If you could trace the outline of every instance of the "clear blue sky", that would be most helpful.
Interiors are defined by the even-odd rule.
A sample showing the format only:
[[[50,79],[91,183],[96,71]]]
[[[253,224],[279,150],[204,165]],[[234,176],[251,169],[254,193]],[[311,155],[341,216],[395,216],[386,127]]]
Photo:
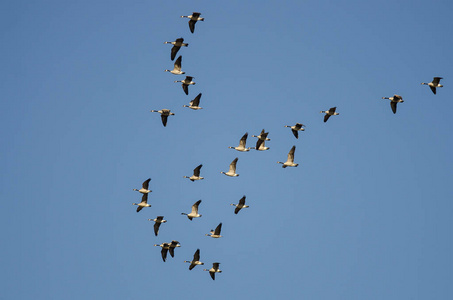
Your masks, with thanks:
[[[1,193],[0,222],[3,241],[0,250],[1,299],[156,299],[160,297],[180,299],[281,299],[448,299],[453,299],[452,220],[452,102],[453,4],[449,1],[81,1],[8,1],[1,3],[1,31],[0,84],[2,93],[1,126]],[[190,46],[179,51],[183,58],[183,70],[197,81],[186,97],[177,81],[183,78],[163,71],[173,67],[169,46],[163,43],[182,36]],[[269,133],[268,151],[241,153],[231,149],[245,132],[249,132],[248,147],[257,141],[250,136],[265,128]],[[223,272],[213,282],[201,265],[190,271],[183,260],[190,260],[197,247],[201,249],[201,259],[208,268],[217,260]],[[140,194],[131,190],[151,176],[149,207],[137,214],[132,203],[140,200]],[[177,240],[182,244],[164,264],[159,249],[152,244]],[[190,34],[187,20],[179,17],[198,10],[206,20],[196,24],[195,34]],[[202,217],[191,222],[181,214],[200,198]],[[183,178],[202,162],[205,180],[193,183]],[[436,96],[419,83],[431,81],[434,76],[445,77]],[[398,93],[405,99],[394,116],[387,100],[380,99]],[[162,214],[169,222],[162,225],[158,238],[153,235],[150,219]],[[159,116],[149,110],[167,108],[175,112],[164,129]],[[294,144],[296,168],[282,169],[280,164]],[[251,207],[234,216],[232,205],[245,194]],[[236,179],[222,175],[233,158],[239,157]],[[307,125],[297,141],[286,126],[298,122]],[[200,112],[181,107],[201,92]],[[320,111],[334,106],[340,114],[323,123]],[[223,221],[222,238],[215,240],[204,235]]]

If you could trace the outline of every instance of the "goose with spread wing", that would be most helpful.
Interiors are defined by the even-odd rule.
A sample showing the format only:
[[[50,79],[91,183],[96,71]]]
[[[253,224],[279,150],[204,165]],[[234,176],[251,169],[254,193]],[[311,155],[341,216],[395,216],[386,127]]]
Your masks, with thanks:
[[[292,126],[290,125],[285,125],[285,127],[287,127],[291,128],[293,134],[296,138],[297,140],[298,138],[298,131],[305,131],[304,127],[306,126],[300,123],[296,123],[296,124]]]
[[[240,175],[236,173],[236,166],[238,159],[238,157],[237,157],[230,163],[229,168],[229,170],[230,171],[226,172],[221,171],[220,173],[224,174],[231,177],[236,177]]]
[[[191,261],[185,261],[183,262],[190,263],[189,270],[191,270],[198,265],[204,265],[204,263],[200,261],[200,249],[197,249],[193,256],[193,260]]]
[[[163,109],[161,110],[151,110],[151,112],[157,112],[161,114],[161,118],[163,126],[166,127],[167,123],[168,116],[172,115],[176,115],[170,111],[172,110],[167,109]]]
[[[198,200],[197,202],[192,205],[191,212],[189,214],[185,213],[181,213],[181,215],[185,215],[189,218],[188,219],[192,221],[193,218],[197,218],[202,216],[202,215],[198,213],[198,207],[202,200]]]
[[[382,99],[386,99],[390,100],[390,105],[392,110],[395,115],[397,111],[397,104],[400,103],[404,102],[404,101],[402,97],[403,96],[397,95],[396,94],[392,97],[382,97]]]
[[[199,107],[200,100],[202,95],[202,93],[199,93],[191,102],[190,100],[190,105],[183,105],[183,107],[187,107],[192,109],[195,110],[199,110],[203,108],[201,107]]]
[[[175,75],[181,75],[186,73],[182,71],[181,72],[181,68],[182,56],[179,56],[175,62],[174,64],[174,68],[173,70],[169,70],[169,69],[164,70],[165,72],[169,72]]]
[[[196,180],[201,180],[205,178],[200,176],[200,171],[203,165],[201,163],[200,165],[196,167],[193,171],[193,175],[189,177],[188,176],[184,176],[184,178],[189,178],[193,183]]]
[[[158,236],[159,229],[161,224],[166,222],[168,221],[164,220],[164,216],[157,216],[157,218],[153,219],[148,219],[148,221],[153,221],[155,222],[154,226],[154,230],[155,236]]]
[[[171,50],[171,60],[175,60],[173,59],[177,56],[176,55],[182,46],[186,47],[190,44],[184,43],[184,38],[177,38],[175,41],[171,42],[164,42],[164,44],[172,44],[173,46]]]
[[[220,223],[216,228],[214,231],[212,228],[209,234],[204,234],[207,236],[209,236],[213,238],[218,238],[223,237],[219,234],[221,233],[222,223]]]
[[[133,205],[137,205],[138,206],[136,212],[137,210],[137,213],[141,211],[144,207],[151,207],[151,205],[147,203],[148,197],[148,193],[144,193],[146,194],[143,194],[142,199],[140,203],[133,203]]]
[[[204,21],[204,18],[200,17],[201,13],[197,12],[193,12],[192,15],[186,16],[181,16],[181,18],[188,18],[190,19],[189,22],[188,22],[191,33],[194,33],[195,27],[196,22],[199,21]]]
[[[249,206],[250,205],[245,205],[245,201],[246,197],[245,195],[240,199],[238,204],[232,203],[231,206],[235,206],[236,207],[234,213],[237,214],[238,214],[239,211],[243,208],[248,208]]]
[[[421,85],[428,85],[433,93],[436,94],[436,88],[439,87],[439,88],[444,86],[440,84],[439,85],[440,80],[444,78],[441,77],[434,77],[432,81],[433,82],[427,83],[421,83]]]
[[[287,157],[287,161],[283,163],[284,162],[276,162],[282,164],[282,168],[291,167],[296,167],[300,164],[294,163],[294,154],[296,146],[294,145],[290,150]]]

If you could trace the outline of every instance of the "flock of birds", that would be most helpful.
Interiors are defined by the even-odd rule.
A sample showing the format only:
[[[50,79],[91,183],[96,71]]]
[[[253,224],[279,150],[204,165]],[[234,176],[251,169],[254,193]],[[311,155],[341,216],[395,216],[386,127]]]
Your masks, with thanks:
[[[270,140],[267,132],[263,129],[259,135],[251,135],[257,138],[255,147],[247,147],[246,144],[248,136],[247,132],[240,138],[238,146],[229,146],[228,148],[243,152],[247,152],[253,149],[259,151],[270,150],[266,147],[265,142]],[[140,203],[132,203],[138,206],[136,211],[139,212],[145,207],[151,207],[148,203],[148,194],[152,192],[149,188],[151,177],[143,182],[141,189],[133,189],[142,194],[142,199]],[[161,248],[161,255],[164,262],[166,261],[168,251],[173,258],[175,248],[181,247],[180,243],[175,240],[153,245]],[[181,47],[188,47],[189,43],[184,43],[184,38],[177,38],[175,41],[163,43],[173,45],[171,52],[171,60],[174,60]],[[282,162],[278,161],[277,163],[282,164],[282,168],[291,167],[296,167],[300,164],[294,162],[295,145],[294,144],[288,153],[286,162]],[[198,211],[202,200],[198,200],[193,204],[189,213],[181,212],[191,221],[195,218],[203,217]],[[189,30],[194,34],[196,21],[204,21],[199,12],[193,12],[190,16],[181,16],[181,18],[189,18]],[[382,99],[388,99],[393,113],[395,114],[397,110],[397,104],[404,102],[403,97],[395,94],[391,97],[382,97]],[[193,76],[186,76],[185,80],[177,80],[173,82],[181,82],[182,88],[185,94],[189,95],[189,86],[197,84],[193,80]],[[182,69],[182,56],[179,56],[174,63],[174,70],[163,70],[176,75],[182,75],[186,73]],[[205,265],[200,260],[200,249],[196,249],[192,260],[183,261],[190,264],[189,269],[190,271],[198,265]],[[176,115],[169,109],[163,109],[159,110],[151,110],[151,112],[158,112],[161,116],[163,126],[166,127],[169,115]],[[236,172],[238,156],[230,163],[228,172],[219,172],[227,176],[234,177],[240,176]],[[183,176],[193,182],[204,179],[201,174],[202,163],[193,170],[192,176]],[[297,123],[294,125],[286,125],[284,126],[290,128],[295,138],[299,139],[299,131],[305,131],[305,125],[301,123]],[[158,236],[160,225],[167,222],[162,215],[155,218],[147,220],[154,222],[154,235]],[[433,93],[436,94],[436,89],[444,86],[440,84],[441,77],[434,77],[431,83],[420,83],[423,85],[428,85]],[[187,105],[182,106],[195,110],[203,109],[199,106],[202,93],[200,93]],[[241,209],[250,207],[245,202],[246,197],[245,195],[236,203],[230,204],[235,207],[234,213],[238,214]],[[214,262],[211,269],[204,269],[204,271],[208,271],[212,279],[215,280],[215,274],[223,272],[219,269],[220,262]],[[222,223],[219,223],[217,227],[205,235],[214,238],[221,238]],[[324,122],[327,122],[331,116],[339,115],[334,106],[328,110],[319,112],[324,114]]]

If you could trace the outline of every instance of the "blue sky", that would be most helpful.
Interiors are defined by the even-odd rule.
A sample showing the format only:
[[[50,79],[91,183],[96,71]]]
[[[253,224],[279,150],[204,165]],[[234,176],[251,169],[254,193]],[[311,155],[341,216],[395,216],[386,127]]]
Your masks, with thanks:
[[[113,3],[106,1],[10,1],[2,4],[0,23],[2,46],[0,82],[2,92],[1,129],[1,219],[3,242],[1,249],[1,299],[153,299],[158,297],[275,299],[282,296],[301,299],[448,299],[453,297],[452,252],[452,140],[451,103],[453,3],[446,1],[341,1],[117,1]],[[173,67],[169,45],[162,44],[182,36],[190,46],[180,50],[183,70],[196,81],[186,97],[177,81],[184,78],[163,71]],[[269,132],[269,151],[241,153],[231,149],[245,132],[249,133],[248,146],[252,146],[262,128]],[[190,271],[183,260],[190,260],[198,247],[206,268],[218,260],[223,271],[213,282],[201,265]],[[140,201],[141,195],[131,190],[151,176],[150,207],[137,214],[132,203]],[[182,246],[164,263],[155,244],[178,239]],[[197,23],[194,35],[189,32],[187,20],[179,17],[199,10],[206,21]],[[200,198],[202,217],[191,222],[181,214]],[[405,101],[394,116],[388,102],[380,97],[401,94]],[[205,180],[193,183],[183,178],[202,162]],[[419,83],[431,81],[434,76],[445,77],[436,95]],[[164,129],[159,116],[149,110],[167,108],[175,112]],[[296,168],[282,169],[280,164],[294,144]],[[233,158],[239,157],[236,179],[222,175]],[[161,226],[159,237],[153,236],[152,221],[159,214],[169,221]],[[298,122],[307,125],[297,141],[286,126]],[[201,92],[201,111],[181,107]],[[250,207],[235,215],[233,206],[245,194]],[[223,221],[222,238],[215,240],[204,235]],[[323,123],[320,112],[334,106],[340,114]]]

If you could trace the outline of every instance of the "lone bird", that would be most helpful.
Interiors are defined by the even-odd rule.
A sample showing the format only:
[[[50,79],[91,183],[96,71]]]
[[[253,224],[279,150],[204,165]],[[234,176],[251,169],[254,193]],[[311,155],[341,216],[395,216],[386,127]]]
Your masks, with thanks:
[[[167,109],[163,109],[161,110],[151,110],[151,112],[157,112],[161,114],[161,119],[164,127],[166,127],[168,116],[172,115],[176,115],[170,111],[172,110]]]
[[[208,271],[209,272],[212,279],[215,280],[215,273],[219,273],[223,272],[219,269],[219,265],[220,263],[218,262],[214,262],[212,268],[208,270],[209,269],[204,269],[204,271]]]
[[[146,194],[151,192],[153,191],[149,190],[149,183],[151,180],[151,178],[149,178],[142,183],[142,188],[140,189],[134,189],[132,190],[137,191],[143,194]]]
[[[158,236],[159,229],[161,224],[164,223],[168,222],[162,218],[164,218],[164,216],[157,216],[157,218],[153,219],[148,219],[148,221],[153,221],[155,222],[154,226],[154,230],[155,236]]]
[[[209,236],[213,238],[218,238],[223,237],[219,234],[221,233],[222,223],[220,223],[216,228],[214,231],[212,228],[209,234],[204,234],[207,236]]]
[[[436,88],[439,87],[443,87],[443,85],[439,84],[440,80],[444,78],[440,77],[434,77],[432,82],[428,83],[421,83],[421,85],[428,85],[434,94],[436,94]]]
[[[199,110],[203,108],[198,106],[202,95],[202,93],[199,93],[191,102],[190,100],[190,105],[183,105],[183,107],[187,107],[194,110]]]
[[[186,16],[181,16],[181,18],[188,18],[190,19],[189,22],[188,22],[191,33],[194,33],[195,27],[196,22],[199,21],[204,21],[204,18],[200,17],[201,13],[197,12],[193,12],[192,15]]]
[[[190,263],[189,270],[192,270],[195,266],[200,265],[204,265],[204,263],[200,261],[200,249],[197,249],[193,256],[193,260],[191,261],[183,261],[189,263]]]
[[[390,101],[390,105],[392,110],[394,114],[396,114],[397,108],[397,103],[401,103],[404,102],[402,96],[398,95],[395,94],[393,97],[382,97],[382,99],[389,99]]]
[[[176,60],[174,64],[174,68],[173,70],[169,70],[169,69],[164,70],[165,72],[169,72],[175,75],[181,75],[186,73],[182,71],[181,70],[181,66],[182,56],[179,56],[177,60]]]
[[[186,77],[184,80],[177,80],[173,82],[177,83],[175,82],[180,82],[182,83],[182,87],[186,95],[188,95],[188,86],[191,85],[195,85],[196,83],[191,80],[195,77],[187,76]]]
[[[324,117],[324,122],[328,122],[327,121],[330,117],[330,116],[334,115],[338,115],[340,114],[336,112],[336,107],[334,107],[330,108],[330,109],[326,111],[322,111],[319,113],[325,113],[326,115]]]
[[[239,201],[239,203],[237,204],[232,203],[231,205],[234,206],[236,206],[234,213],[237,214],[238,214],[239,211],[243,208],[247,208],[250,206],[246,205],[245,206],[245,202],[246,196],[244,195]]]
[[[164,44],[172,44],[173,46],[171,50],[171,60],[174,60],[175,57],[181,47],[184,46],[186,47],[190,44],[184,43],[184,38],[177,38],[175,41],[171,42],[164,42]]]
[[[144,194],[143,193],[142,199],[140,203],[133,203],[133,205],[137,205],[138,206],[136,212],[137,210],[137,213],[141,211],[143,207],[151,207],[151,205],[147,203],[148,197],[148,193]]]
[[[285,125],[285,127],[287,127],[291,128],[293,134],[296,138],[297,140],[298,138],[298,131],[306,131],[304,130],[306,129],[302,128],[306,126],[300,123],[296,123],[296,124],[292,126],[290,125]]]
[[[294,154],[296,146],[294,145],[290,150],[287,157],[287,161],[283,163],[284,162],[276,162],[282,164],[282,168],[291,167],[296,167],[300,164],[294,163]]]
[[[202,200],[198,200],[197,202],[192,205],[192,208],[190,213],[189,214],[185,213],[181,213],[181,215],[185,215],[192,221],[193,218],[197,218],[203,216],[199,214],[198,213],[198,207]]]
[[[247,131],[242,137],[239,142],[239,145],[237,147],[229,146],[228,148],[234,149],[241,152],[248,152],[250,150],[250,146],[248,149],[246,146],[246,142],[248,135]]]
[[[240,175],[236,173],[236,166],[238,159],[239,158],[235,158],[230,164],[229,166],[229,170],[230,171],[226,172],[221,171],[220,173],[224,174],[231,177],[236,177]]]
[[[203,165],[201,163],[200,165],[196,167],[193,171],[193,175],[189,177],[187,176],[182,177],[185,178],[189,178],[193,183],[196,180],[201,180],[205,178],[200,176],[200,171]]]

